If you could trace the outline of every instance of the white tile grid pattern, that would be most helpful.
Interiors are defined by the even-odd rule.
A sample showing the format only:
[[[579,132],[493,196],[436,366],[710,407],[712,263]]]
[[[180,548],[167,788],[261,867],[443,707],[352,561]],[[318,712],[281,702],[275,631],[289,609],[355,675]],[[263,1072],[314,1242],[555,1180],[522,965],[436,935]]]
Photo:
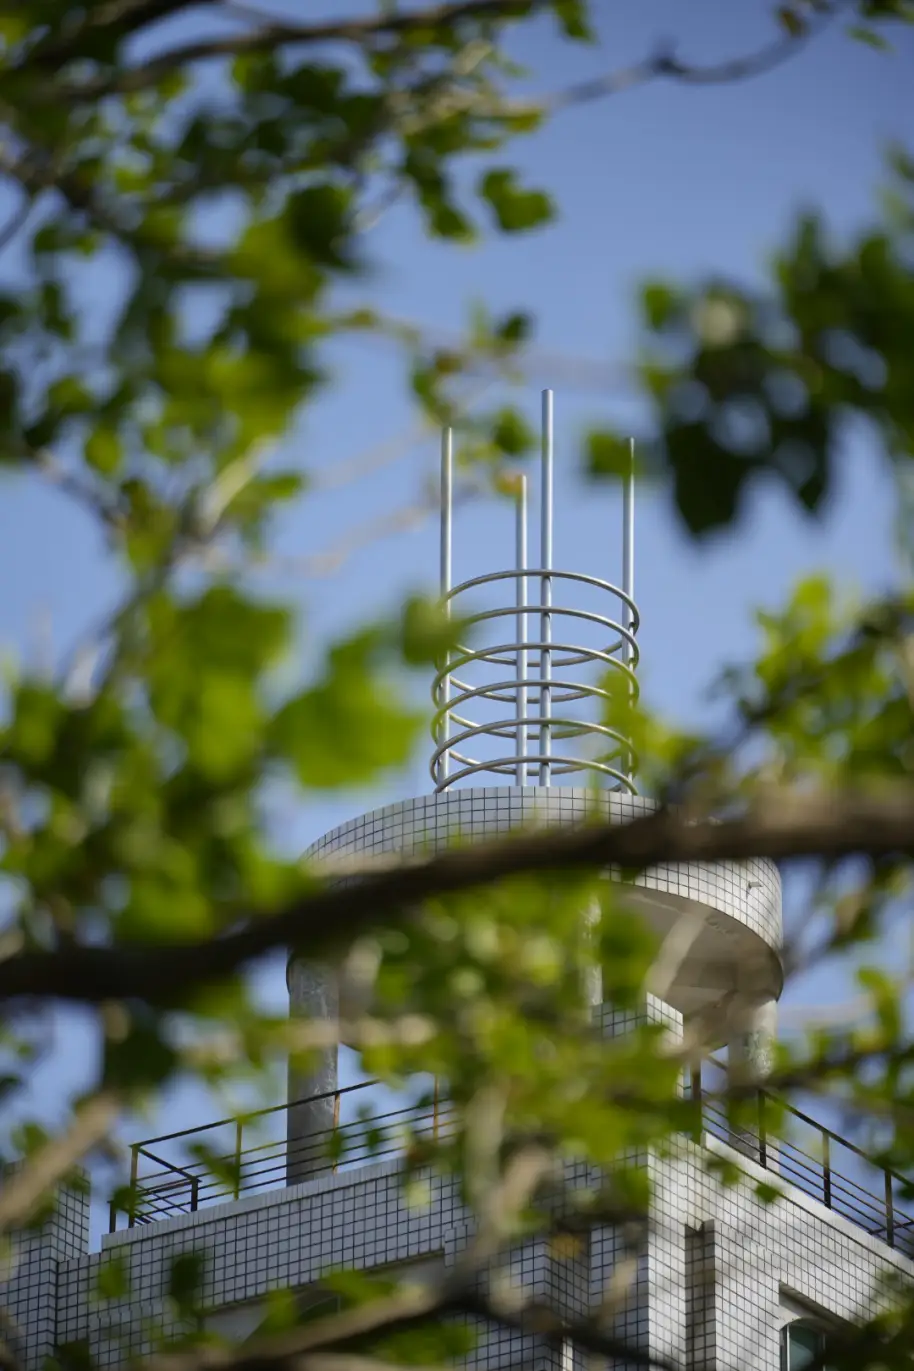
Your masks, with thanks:
[[[39,1228],[24,1231],[14,1236],[7,1272],[0,1266],[0,1307],[9,1314],[20,1360],[28,1369],[40,1367],[55,1345],[58,1309],[58,1275],[62,1262],[83,1257],[89,1242],[89,1202],[87,1178],[83,1175],[81,1188],[62,1188],[58,1196],[55,1213]],[[16,1166],[3,1171],[2,1186],[15,1185]]]
[[[320,1190],[315,1182],[269,1196],[122,1234],[100,1254],[60,1260],[49,1240],[26,1243],[22,1264],[4,1296],[27,1346],[26,1371],[38,1371],[54,1342],[87,1339],[103,1367],[115,1367],[123,1358],[123,1346],[111,1337],[116,1330],[138,1351],[142,1349],[141,1322],[147,1316],[165,1313],[165,1284],[169,1262],[178,1252],[200,1247],[207,1255],[206,1302],[213,1309],[260,1297],[271,1289],[309,1285],[333,1266],[365,1269],[443,1252],[450,1261],[466,1241],[470,1228],[451,1181],[433,1178],[429,1208],[412,1211],[404,1206],[393,1166],[374,1166],[369,1173],[347,1173]],[[655,1190],[656,1220],[640,1262],[637,1285],[614,1330],[657,1352],[678,1357],[691,1347],[694,1367],[776,1371],[777,1285],[785,1285],[815,1305],[850,1318],[873,1297],[880,1273],[892,1268],[914,1280],[914,1265],[807,1201],[784,1200],[766,1207],[748,1185],[725,1189],[702,1168],[693,1145],[684,1143],[680,1157],[648,1160]],[[533,1244],[513,1258],[520,1282],[570,1314],[597,1304],[620,1253],[622,1235],[603,1228],[592,1234],[587,1255],[568,1264]],[[471,1361],[480,1371],[541,1364],[557,1371],[557,1352],[532,1338],[492,1331]],[[100,1265],[115,1252],[129,1258],[133,1296],[103,1307],[91,1300]],[[695,1285],[700,1271],[707,1278],[699,1296]]]
[[[474,788],[422,797],[373,810],[328,832],[311,847],[306,856],[323,862],[400,851],[407,855],[448,846],[456,840],[477,841],[533,823],[576,823],[602,817],[621,824],[650,813],[655,805],[645,798],[573,787],[505,787]],[[656,866],[638,878],[637,885],[694,899],[719,910],[756,932],[770,947],[781,947],[781,885],[778,870],[770,860],[754,860],[738,863],[688,863]]]

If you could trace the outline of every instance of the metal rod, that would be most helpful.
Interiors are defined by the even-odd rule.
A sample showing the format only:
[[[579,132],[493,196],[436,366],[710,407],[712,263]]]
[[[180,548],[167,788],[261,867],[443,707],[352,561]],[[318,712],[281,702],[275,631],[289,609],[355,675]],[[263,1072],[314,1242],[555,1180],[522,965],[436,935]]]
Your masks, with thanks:
[[[236,1123],[235,1179],[234,1194],[236,1200],[239,1196],[241,1184],[242,1156],[243,1124],[240,1118]]]
[[[762,1168],[767,1168],[768,1162],[767,1133],[765,1107],[765,1091],[758,1091],[758,1119],[759,1141],[759,1162]]]
[[[333,1116],[333,1133],[337,1134],[340,1124],[340,1112],[341,1102],[340,1091],[334,1093]],[[338,1158],[335,1157],[332,1164],[332,1170],[335,1175],[338,1168]]]
[[[635,616],[632,607],[634,597],[634,439],[629,440],[629,458],[623,484],[623,524],[622,535],[623,591],[628,598],[623,603],[624,626],[631,635]],[[630,636],[624,638],[623,657],[625,664],[631,668],[635,654]],[[633,754],[630,746],[626,753],[624,771],[630,781],[633,776]]]
[[[128,1228],[135,1227],[137,1202],[136,1198],[137,1190],[140,1145],[134,1144],[131,1149],[130,1188],[130,1204],[128,1218]]]
[[[542,460],[541,483],[541,602],[541,652],[540,675],[543,681],[540,697],[540,715],[548,722],[551,712],[551,685],[546,683],[551,681],[551,624],[552,579],[547,573],[552,570],[553,546],[553,467],[554,463],[553,392],[547,389],[542,392]],[[550,766],[551,732],[549,722],[540,724],[540,758],[539,785],[550,786]]]
[[[447,597],[452,585],[453,474],[453,429],[447,426],[442,433],[441,452],[440,501],[440,592],[446,616],[450,617],[450,601]],[[447,743],[450,732],[450,718],[449,705],[451,689],[449,666],[449,654],[445,654],[445,671],[441,688],[441,702],[443,710],[441,725],[441,742]],[[449,752],[446,747],[441,756],[437,779],[439,783],[448,778],[450,759]]]
[[[516,715],[517,719],[516,740],[517,761],[516,782],[519,786],[527,785],[527,765],[528,739],[526,722],[527,708],[527,693],[526,682],[528,673],[527,632],[527,615],[523,607],[526,603],[526,579],[519,575],[516,580],[516,602],[518,609],[516,621],[516,634],[518,645],[516,656]],[[526,568],[528,559],[527,544],[527,481],[525,473],[519,476],[519,487],[516,514],[516,570],[522,573]]]

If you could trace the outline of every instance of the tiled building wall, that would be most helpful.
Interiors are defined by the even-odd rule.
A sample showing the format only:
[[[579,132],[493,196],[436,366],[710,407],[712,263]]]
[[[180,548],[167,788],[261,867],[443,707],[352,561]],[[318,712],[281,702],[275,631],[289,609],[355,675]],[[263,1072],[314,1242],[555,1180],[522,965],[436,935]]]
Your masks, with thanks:
[[[670,1156],[633,1158],[650,1169],[654,1198],[653,1220],[646,1239],[609,1228],[596,1229],[580,1248],[566,1252],[543,1242],[529,1243],[508,1258],[508,1272],[528,1295],[547,1303],[568,1319],[599,1312],[609,1330],[652,1355],[701,1371],[777,1371],[781,1292],[847,1320],[871,1306],[880,1274],[891,1268],[914,1280],[914,1264],[796,1190],[772,1206],[764,1204],[754,1187],[771,1175],[711,1138],[704,1145],[738,1159],[746,1183],[727,1188],[703,1166],[700,1149],[684,1138]],[[103,1367],[118,1366],[126,1353],[145,1350],[143,1321],[163,1318],[170,1333],[185,1331],[170,1318],[165,1288],[171,1260],[182,1251],[200,1251],[206,1257],[204,1303],[213,1311],[263,1299],[270,1290],[308,1287],[333,1268],[369,1269],[432,1258],[452,1267],[472,1237],[472,1227],[452,1179],[431,1177],[428,1203],[419,1208],[406,1205],[394,1161],[321,1178],[109,1236],[100,1254],[85,1255],[88,1212],[86,1196],[66,1196],[58,1218],[20,1244],[20,1262],[1,1297],[19,1325],[27,1348],[24,1371],[38,1371],[54,1344],[86,1341]],[[472,1364],[486,1371],[582,1371],[585,1361],[541,1337],[493,1327],[484,1330]],[[607,1035],[628,1031],[642,1020],[663,1023],[674,1036],[682,1031],[680,1015],[654,998],[637,1015],[603,1007],[598,1011]],[[123,1257],[129,1269],[130,1296],[103,1304],[93,1297],[102,1264]],[[605,1303],[622,1261],[634,1258],[636,1275],[621,1304],[606,1311]],[[568,1169],[569,1184],[593,1184],[595,1174],[581,1166]]]
[[[87,1181],[84,1176],[75,1188],[65,1187],[59,1192],[55,1213],[41,1226],[15,1235],[4,1268],[0,1265],[0,1308],[8,1314],[11,1326],[7,1335],[12,1337],[15,1352],[25,1371],[36,1371],[53,1351],[56,1342],[60,1304],[59,1273],[64,1262],[79,1259],[86,1253],[89,1237],[89,1197]],[[15,1167],[3,1174],[2,1186],[15,1185]]]
[[[22,1262],[4,1296],[28,1346],[27,1371],[36,1371],[55,1342],[87,1340],[104,1367],[121,1363],[125,1348],[142,1351],[142,1318],[165,1313],[165,1280],[170,1261],[179,1251],[202,1250],[207,1256],[206,1302],[213,1310],[259,1298],[272,1289],[308,1286],[333,1267],[367,1268],[437,1256],[447,1265],[457,1260],[471,1232],[451,1180],[434,1178],[428,1207],[407,1209],[391,1162],[111,1236],[102,1253],[76,1258],[53,1231],[24,1244]],[[892,1267],[914,1280],[913,1264],[797,1193],[768,1207],[753,1193],[753,1165],[743,1159],[750,1183],[727,1189],[705,1171],[693,1145],[684,1141],[678,1156],[650,1161],[658,1211],[648,1244],[638,1255],[638,1280],[615,1329],[654,1351],[703,1371],[776,1371],[780,1290],[843,1318],[853,1319],[872,1303],[880,1273]],[[567,1257],[536,1243],[512,1258],[514,1276],[569,1317],[597,1309],[624,1246],[620,1234],[602,1228],[593,1233],[584,1251]],[[568,1371],[567,1355],[539,1338],[492,1331],[473,1362],[485,1368],[541,1368],[546,1371]],[[117,1255],[127,1258],[134,1294],[103,1306],[92,1298],[101,1264]]]

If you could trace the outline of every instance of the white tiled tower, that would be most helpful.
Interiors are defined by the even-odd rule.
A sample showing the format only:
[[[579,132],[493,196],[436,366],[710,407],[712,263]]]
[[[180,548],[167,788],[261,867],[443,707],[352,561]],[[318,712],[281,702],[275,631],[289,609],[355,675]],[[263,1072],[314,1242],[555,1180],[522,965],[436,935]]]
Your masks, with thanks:
[[[417,1277],[445,1270],[458,1259],[473,1231],[454,1180],[432,1175],[426,1205],[411,1209],[400,1187],[396,1155],[371,1160],[356,1145],[344,1166],[330,1162],[324,1143],[337,1130],[346,1135],[356,1089],[339,1090],[336,1051],[326,1053],[305,1079],[290,1074],[289,1104],[261,1122],[271,1137],[249,1146],[232,1120],[135,1146],[133,1216],[114,1212],[100,1253],[87,1253],[88,1200],[67,1194],[56,1219],[20,1240],[0,1301],[18,1326],[22,1371],[38,1371],[54,1350],[87,1349],[107,1368],[146,1348],[150,1317],[181,1333],[167,1295],[167,1272],[175,1255],[192,1249],[204,1254],[205,1326],[241,1339],[257,1331],[270,1291],[288,1289],[320,1302],[320,1276],[333,1268],[398,1268]],[[635,761],[628,739],[597,722],[609,674],[635,693],[638,616],[633,597],[633,489],[630,475],[624,490],[621,586],[554,568],[552,553],[552,397],[544,395],[540,565],[528,565],[525,482],[519,487],[515,567],[451,584],[451,445],[446,433],[442,453],[442,591],[446,602],[475,620],[473,647],[456,651],[437,676],[433,794],[373,811],[324,835],[311,850],[320,862],[441,848],[457,839],[491,838],[526,823],[570,824],[595,815],[622,824],[652,808],[634,787]],[[895,1179],[812,1121],[794,1114],[798,1135],[791,1144],[768,1145],[764,1129],[737,1137],[709,1107],[700,1139],[684,1138],[670,1156],[638,1156],[653,1182],[650,1234],[637,1250],[636,1277],[609,1330],[643,1354],[695,1371],[795,1371],[824,1328],[864,1315],[878,1300],[887,1273],[914,1280],[914,1225],[895,1203]],[[771,862],[660,866],[642,874],[627,893],[659,935],[690,919],[695,935],[663,1002],[648,996],[640,1014],[676,1033],[699,1011],[737,1070],[764,1068],[782,981],[780,880]],[[569,1322],[599,1315],[609,1279],[630,1248],[624,1232],[597,1227],[571,1256],[531,1242],[511,1256],[517,1283]],[[528,1329],[483,1328],[471,1364],[483,1371],[569,1370],[584,1365],[575,1350]],[[292,1013],[347,1018],[331,971],[292,962],[288,979]],[[93,1298],[100,1268],[114,1256],[126,1260],[129,1293],[103,1303]],[[194,1158],[194,1141],[222,1149],[240,1165],[232,1183],[217,1181]],[[640,1016],[620,1014],[595,997],[594,1012],[608,1036],[629,1031]],[[737,1164],[742,1181],[728,1186],[706,1164],[711,1153]],[[782,1198],[767,1204],[758,1189],[776,1181]],[[571,1185],[595,1179],[580,1165],[568,1171]],[[754,1021],[732,1017],[732,1005],[751,1006]]]

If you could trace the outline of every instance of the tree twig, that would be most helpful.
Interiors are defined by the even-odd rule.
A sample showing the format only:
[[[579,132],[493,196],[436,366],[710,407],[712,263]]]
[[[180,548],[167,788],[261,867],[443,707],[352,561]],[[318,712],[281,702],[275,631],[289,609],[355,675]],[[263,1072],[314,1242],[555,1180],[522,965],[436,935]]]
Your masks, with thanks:
[[[271,50],[284,45],[316,45],[337,42],[363,44],[378,38],[402,36],[416,30],[458,26],[464,20],[528,15],[545,6],[547,0],[453,0],[414,10],[306,24],[275,21],[246,32],[198,40],[163,52],[143,63],[114,75],[106,74],[57,86],[58,96],[76,101],[137,92],[150,86],[174,70],[191,63]],[[823,5],[801,34],[787,34],[746,56],[706,66],[686,64],[666,49],[626,68],[572,86],[538,102],[530,102],[531,109],[554,110],[604,97],[663,77],[691,85],[723,84],[763,74],[790,58],[844,7],[846,0],[834,0]],[[28,70],[28,57],[16,70]]]
[[[68,1129],[45,1144],[16,1171],[15,1185],[6,1185],[0,1193],[0,1233],[19,1227],[26,1223],[49,1192],[88,1152],[108,1135],[117,1119],[122,1103],[115,1092],[103,1090],[95,1095],[76,1114]]]

